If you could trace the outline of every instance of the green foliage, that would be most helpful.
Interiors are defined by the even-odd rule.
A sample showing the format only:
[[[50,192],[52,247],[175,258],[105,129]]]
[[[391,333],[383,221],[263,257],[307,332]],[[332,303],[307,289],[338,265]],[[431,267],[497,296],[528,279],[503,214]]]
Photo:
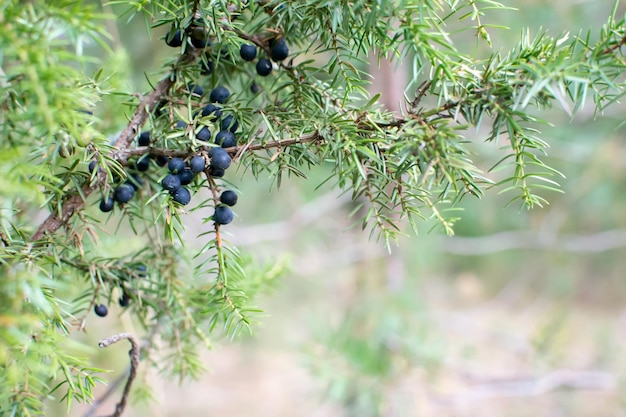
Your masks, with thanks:
[[[146,336],[141,358],[174,378],[197,377],[203,368],[198,345],[209,346],[220,334],[233,338],[251,327],[259,311],[251,297],[269,287],[286,271],[286,261],[260,266],[225,240],[224,229],[211,219],[222,189],[230,184],[207,171],[190,185],[195,197],[190,210],[175,203],[159,184],[164,175],[153,166],[133,200],[107,215],[96,212],[98,204],[132,173],[135,160],[143,155],[188,157],[207,154],[211,146],[195,137],[203,126],[214,126],[211,116],[196,115],[207,102],[189,92],[189,84],[200,83],[208,89],[222,84],[234,94],[222,110],[239,120],[238,147],[229,150],[242,172],[271,177],[279,187],[284,176],[306,177],[308,167],[325,164],[331,173],[326,181],[344,190],[356,203],[353,216],[389,246],[409,225],[417,234],[422,220],[432,218],[451,235],[460,201],[467,195],[478,197],[493,186],[529,208],[546,204],[550,192],[558,191],[559,171],[543,162],[549,144],[538,129],[549,122],[538,116],[547,108],[559,106],[572,117],[584,106],[593,106],[598,115],[622,96],[624,62],[620,51],[626,39],[623,20],[616,17],[617,3],[601,31],[554,37],[525,30],[518,44],[508,52],[494,51],[482,58],[457,48],[454,37],[471,32],[490,48],[496,27],[481,21],[489,10],[510,10],[494,1],[208,1],[204,0],[110,1],[118,17],[79,0],[21,2],[6,0],[0,2],[0,277],[0,415],[44,415],[46,398],[89,402],[100,372],[67,340],[96,320],[91,314],[94,304],[113,305],[125,294],[132,300],[126,310]],[[130,92],[124,79],[112,72],[128,59],[104,28],[116,19],[143,19],[149,32],[182,30],[184,45],[171,53],[157,74],[147,74],[150,91]],[[404,113],[386,111],[369,91],[368,62],[386,58],[413,64]],[[375,340],[337,339],[334,348],[345,356],[361,358],[354,366],[374,393],[369,376],[388,378],[395,366],[377,360],[392,326],[384,320],[373,325],[385,334]],[[284,36],[290,48],[290,58],[277,64],[269,77],[255,77],[254,69],[237,59],[242,43],[255,43],[266,54],[269,40]],[[486,126],[485,140],[500,145],[500,160],[486,174],[473,163],[471,136]],[[211,35],[211,46],[201,51],[192,47],[189,28],[195,24]],[[351,399],[356,416],[375,409],[363,396]],[[140,130],[151,130],[150,149],[132,145]],[[186,228],[188,213],[197,211],[204,220],[198,228]],[[189,229],[204,243],[196,254],[188,249]],[[201,62],[216,64],[210,75],[201,75]],[[43,207],[51,216],[40,226],[38,213]],[[150,353],[159,346],[163,360],[156,364]],[[249,91],[252,79],[260,86],[260,94]],[[449,33],[447,25],[464,27],[458,33]],[[86,166],[96,160],[98,169],[90,174]],[[183,129],[174,126],[181,119],[189,126]]]

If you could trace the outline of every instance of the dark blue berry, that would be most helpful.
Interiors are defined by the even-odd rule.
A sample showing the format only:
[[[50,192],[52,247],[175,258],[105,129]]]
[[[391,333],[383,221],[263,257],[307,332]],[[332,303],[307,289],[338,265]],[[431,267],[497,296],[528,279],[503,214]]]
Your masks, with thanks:
[[[115,201],[113,197],[112,196],[108,196],[108,197],[102,199],[100,203],[99,207],[102,212],[109,212],[113,210]]]
[[[281,61],[287,58],[289,54],[288,46],[287,46],[285,38],[281,37],[280,39],[274,41],[271,46],[270,51],[271,58],[275,61]]]
[[[174,201],[182,205],[186,205],[190,202],[191,198],[191,196],[189,190],[183,187],[181,187],[172,194]]]
[[[138,174],[135,173],[130,175],[125,183],[133,187],[135,191],[139,189],[142,185],[144,181],[140,178]]]
[[[119,298],[118,302],[121,307],[127,307],[129,304],[131,300],[131,298],[129,294],[125,289],[121,297]]]
[[[210,40],[207,38],[197,38],[191,37],[191,42],[194,47],[199,48],[203,48],[209,45],[210,45]]]
[[[137,277],[141,278],[145,278],[147,275],[147,269],[146,265],[142,264],[138,265],[135,268],[137,272],[136,275]],[[135,276],[131,274],[131,278],[134,278]]]
[[[237,121],[233,115],[228,115],[224,117],[223,116],[221,123],[221,130],[229,130],[234,133],[238,129],[239,125],[238,121]]]
[[[198,173],[203,171],[206,165],[206,161],[205,160],[202,156],[195,156],[190,160],[189,164],[192,172]]]
[[[150,159],[149,155],[145,155],[141,157],[135,162],[135,167],[138,171],[143,172],[148,170],[150,165]]]
[[[214,223],[221,225],[225,225],[231,223],[234,217],[232,210],[226,206],[217,206],[215,210],[213,217]]]
[[[214,68],[214,62],[210,60],[205,61],[202,61],[200,65],[200,70],[202,75],[209,75],[213,72]]]
[[[220,178],[224,176],[225,172],[225,170],[216,168],[214,166],[210,166],[209,170],[209,174],[213,177]]]
[[[173,34],[171,32],[167,35],[165,40],[167,45],[171,47],[180,47],[183,43],[183,38],[182,34],[180,30],[176,30]]]
[[[229,154],[222,148],[212,148],[210,152],[211,166],[218,169],[226,170],[230,166],[232,161]]]
[[[189,30],[189,35],[192,45],[197,48],[203,48],[207,46],[211,43],[207,33],[204,27],[193,26]]]
[[[97,165],[97,160],[91,160],[88,166],[89,173],[93,173]]]
[[[201,113],[202,117],[206,117],[210,115],[213,115],[210,120],[215,120],[220,117],[222,113],[221,109],[213,104],[208,104],[203,108]]]
[[[230,93],[228,89],[222,86],[218,86],[212,90],[209,98],[211,102],[217,102],[223,104],[225,103],[230,95]]]
[[[141,133],[138,138],[138,145],[141,146],[149,146],[150,144],[150,131],[145,131]]]
[[[204,91],[202,87],[194,84],[189,84],[187,87],[187,91],[194,97],[201,97],[204,95]]]
[[[157,156],[153,156],[158,166],[162,167],[168,164],[169,159],[166,156],[162,155],[155,155]]]
[[[235,136],[235,134],[228,130],[222,130],[216,134],[215,143],[219,145],[223,148],[228,148],[237,146],[237,142]]]
[[[168,168],[170,172],[175,174],[181,172],[185,169],[185,162],[180,158],[173,158],[169,161],[168,166]]]
[[[165,176],[161,183],[163,188],[164,189],[171,192],[175,192],[177,190],[181,187],[181,183],[180,179],[177,175],[169,173],[166,177]]]
[[[182,120],[180,120],[175,124],[175,128],[178,129],[185,129],[187,127],[187,123]]]
[[[131,185],[124,183],[115,189],[114,194],[114,198],[117,202],[122,203],[126,203],[132,199],[135,194],[135,188]]]
[[[253,82],[250,87],[250,89],[253,94],[257,94],[261,91],[261,87],[255,82]]]
[[[211,133],[208,127],[204,126],[196,135],[196,137],[198,140],[205,141],[209,141],[211,138]]]
[[[257,61],[256,68],[257,74],[261,76],[266,76],[270,74],[272,70],[272,64],[270,60],[265,58],[264,58]]]
[[[101,317],[105,317],[108,313],[108,309],[104,304],[94,305],[94,311],[97,316]]]
[[[222,60],[226,60],[226,61],[230,60],[230,55],[228,49],[224,48],[223,47],[220,51],[219,55],[218,59],[219,58]]]
[[[238,197],[236,193],[231,190],[227,190],[221,193],[220,200],[221,202],[229,206],[233,206],[237,203]]]
[[[255,59],[257,53],[257,49],[255,45],[247,44],[245,44],[240,47],[240,56],[246,61],[251,61]]]
[[[187,185],[191,183],[194,177],[194,173],[189,169],[185,169],[183,171],[179,172],[179,174],[178,175],[182,186],[183,185]]]

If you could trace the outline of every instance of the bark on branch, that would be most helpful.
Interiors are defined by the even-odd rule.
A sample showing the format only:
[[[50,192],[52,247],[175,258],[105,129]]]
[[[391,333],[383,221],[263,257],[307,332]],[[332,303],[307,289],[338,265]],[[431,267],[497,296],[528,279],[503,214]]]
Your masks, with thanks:
[[[149,114],[155,107],[160,100],[168,93],[174,82],[173,77],[169,76],[160,81],[152,92],[146,96],[142,98],[130,121],[114,143],[115,149],[113,157],[123,163],[127,157],[124,152],[131,144],[135,136],[147,119]],[[37,241],[43,238],[47,234],[51,234],[57,231],[61,226],[65,225],[74,214],[83,207],[85,201],[80,193],[69,197],[64,203],[60,213],[52,213],[48,217],[39,227],[35,234],[31,237],[31,241]],[[100,176],[99,181],[92,185],[86,183],[82,188],[82,193],[85,199],[95,190],[102,179]]]
[[[131,350],[129,351],[130,363],[130,369],[121,399],[116,405],[114,412],[106,417],[119,417],[123,412],[127,403],[129,393],[133,382],[136,377],[139,363],[139,345],[133,336],[128,333],[120,333],[99,341],[99,347],[104,348],[127,338],[131,345]]]

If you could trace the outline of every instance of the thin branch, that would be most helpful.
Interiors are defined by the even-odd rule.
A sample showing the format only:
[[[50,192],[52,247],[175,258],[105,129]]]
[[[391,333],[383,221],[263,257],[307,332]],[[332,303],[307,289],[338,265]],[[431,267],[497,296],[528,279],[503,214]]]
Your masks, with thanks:
[[[173,77],[169,76],[160,81],[152,92],[142,99],[128,124],[117,139],[113,145],[118,149],[110,155],[122,163],[126,163],[127,157],[123,151],[129,147],[141,127],[146,121],[150,113],[161,99],[168,93],[174,82]],[[91,186],[88,182],[82,188],[82,193],[70,196],[64,203],[62,208],[61,213],[53,213],[40,225],[38,229],[32,237],[30,241],[35,241],[39,240],[46,234],[51,234],[57,231],[61,226],[65,225],[74,214],[83,207],[85,201],[83,197],[87,198],[104,181],[105,173],[100,171],[97,182]]]
[[[4,245],[5,247],[9,247],[10,245],[10,241],[8,237],[1,229],[0,232],[0,240]]]
[[[129,341],[131,345],[131,348],[129,352],[130,362],[130,370],[128,374],[128,378],[125,385],[121,399],[116,405],[114,412],[106,417],[119,417],[123,412],[126,406],[132,384],[137,374],[137,370],[139,363],[139,346],[135,338],[130,333],[120,333],[100,341],[98,345],[102,348],[105,348],[113,344],[125,339]]]
[[[610,53],[618,49],[622,46],[626,44],[626,35],[622,37],[619,42],[615,44],[610,47],[608,47],[599,54],[601,55],[605,55]]]
[[[265,143],[262,143],[232,147],[224,149],[230,154],[235,155],[248,151],[254,151],[266,149],[285,147],[297,144],[302,144],[314,142],[323,142],[324,138],[317,131],[310,134],[304,135],[300,137],[269,141]],[[123,153],[126,162],[132,156],[138,156],[148,153],[155,155],[170,157],[189,157],[197,154],[202,151],[207,151],[212,148],[208,146],[202,146],[195,151],[188,151],[174,150],[163,148],[139,147],[132,149],[125,149],[120,153]]]

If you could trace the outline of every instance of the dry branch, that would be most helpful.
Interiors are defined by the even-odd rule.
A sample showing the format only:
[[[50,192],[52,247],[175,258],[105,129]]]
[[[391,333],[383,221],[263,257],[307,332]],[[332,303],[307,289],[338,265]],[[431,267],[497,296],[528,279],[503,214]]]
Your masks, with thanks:
[[[121,399],[116,405],[114,412],[106,417],[119,417],[123,412],[126,406],[132,384],[137,374],[137,370],[139,363],[139,345],[133,336],[128,333],[119,333],[121,334],[114,335],[99,342],[99,347],[104,348],[125,339],[129,341],[131,345],[131,350],[129,351],[130,363],[130,368]]]
[[[114,144],[117,149],[113,153],[113,157],[122,163],[126,161],[127,156],[123,151],[129,147],[135,136],[147,119],[150,111],[154,109],[157,104],[168,92],[174,82],[172,77],[168,76],[159,82],[153,91],[141,100],[131,119]],[[61,226],[65,225],[74,214],[83,207],[85,201],[81,194],[71,195],[64,203],[60,213],[52,213],[48,217],[39,227],[31,239],[31,241],[36,241],[42,238],[47,234],[51,234],[57,231]],[[98,180],[94,185],[86,184],[82,187],[82,194],[86,198],[96,189],[103,179],[103,173],[100,173]]]

